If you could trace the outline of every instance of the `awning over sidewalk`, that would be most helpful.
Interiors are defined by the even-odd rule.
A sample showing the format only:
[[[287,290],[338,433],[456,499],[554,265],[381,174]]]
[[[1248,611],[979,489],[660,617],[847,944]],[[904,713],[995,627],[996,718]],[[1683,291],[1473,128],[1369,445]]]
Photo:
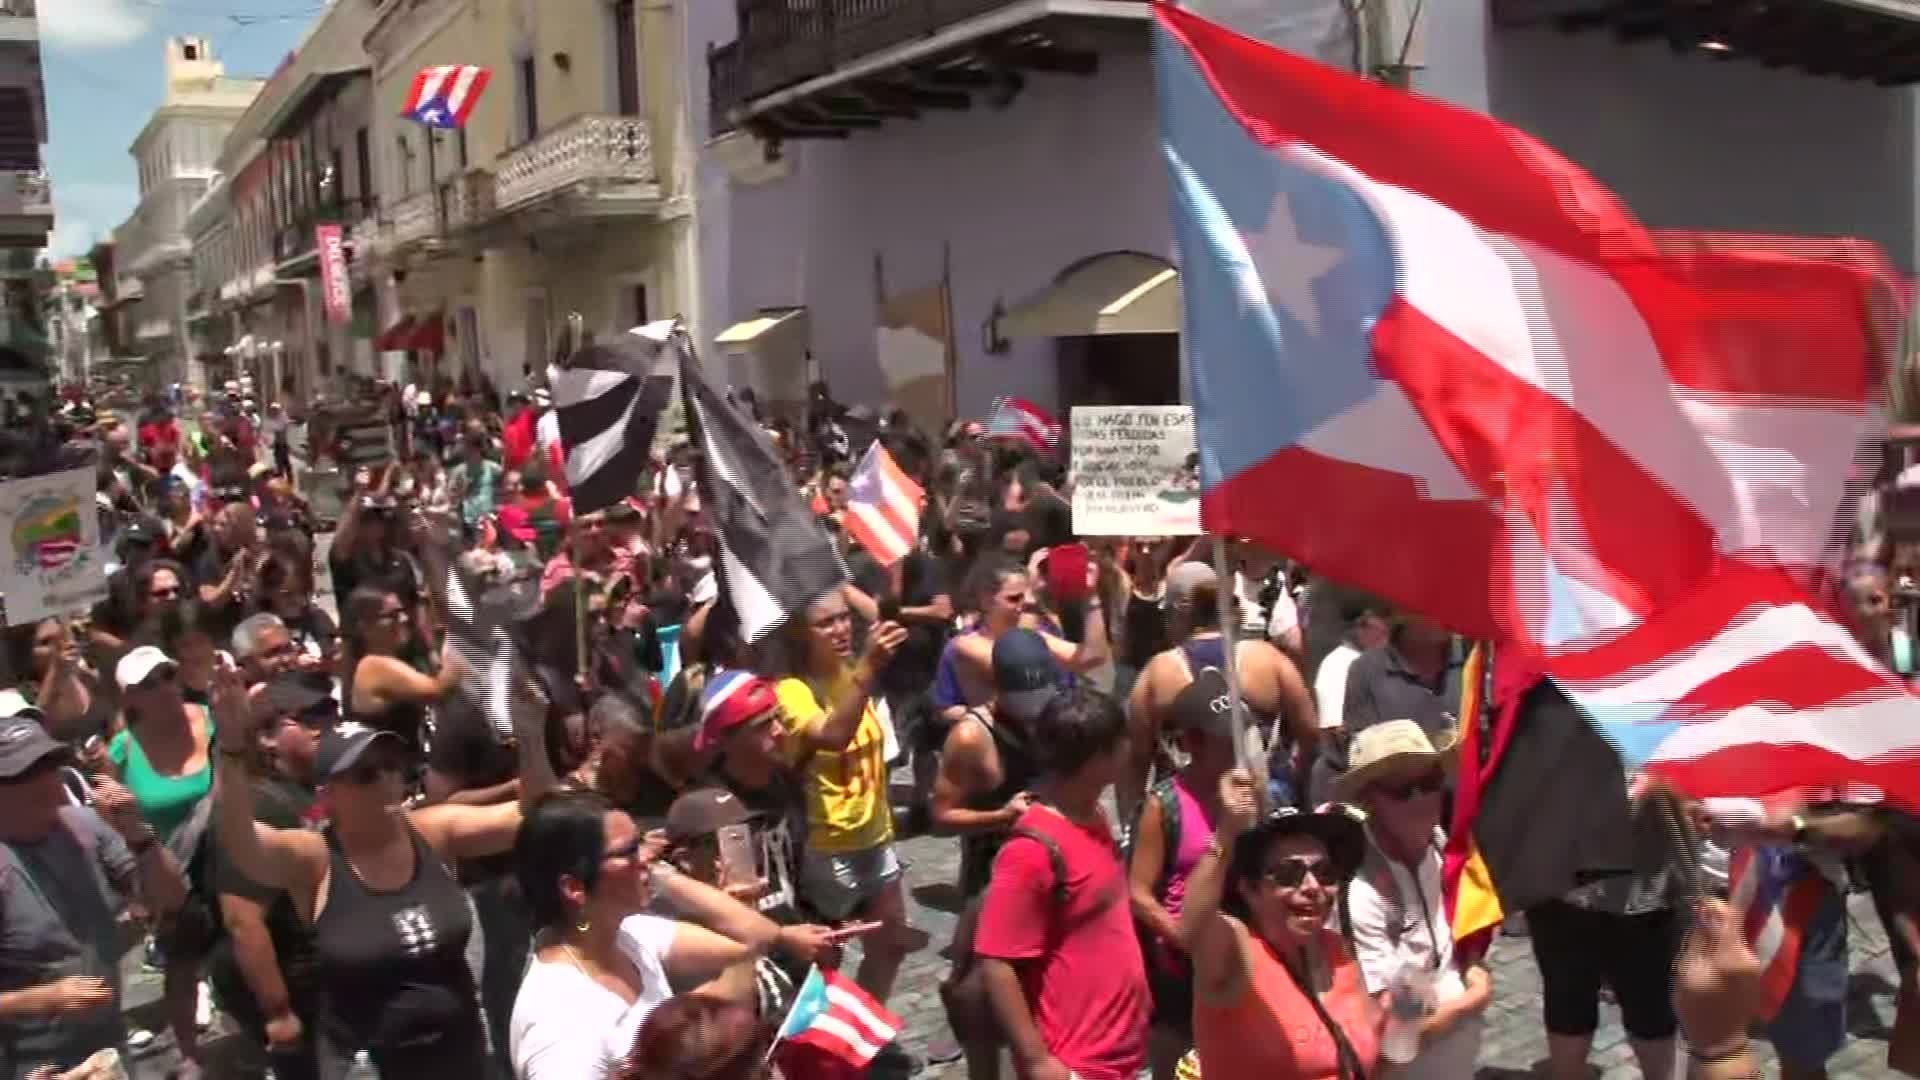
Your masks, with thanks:
[[[442,316],[435,314],[415,321],[413,330],[405,347],[416,351],[437,353],[444,353],[444,329]]]
[[[796,333],[804,333],[806,309],[802,307],[763,309],[750,318],[731,325],[715,337],[715,344],[725,351],[748,351],[763,352],[789,339]]]
[[[377,351],[392,352],[404,351],[409,348],[408,342],[417,329],[412,316],[403,316],[400,320],[378,335],[373,343]]]
[[[1181,332],[1181,298],[1177,271],[1163,260],[1135,252],[1109,252],[1082,260],[1062,272],[1051,285],[1018,304],[1002,316],[997,330],[1005,339],[1021,338]]]

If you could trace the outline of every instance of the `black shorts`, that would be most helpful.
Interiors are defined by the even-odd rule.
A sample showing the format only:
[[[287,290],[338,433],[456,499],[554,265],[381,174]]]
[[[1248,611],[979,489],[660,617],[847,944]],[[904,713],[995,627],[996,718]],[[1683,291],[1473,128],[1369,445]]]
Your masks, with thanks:
[[[1546,1028],[1551,1035],[1590,1037],[1599,1027],[1598,996],[1603,984],[1611,987],[1622,1012],[1623,1026],[1632,1038],[1647,1041],[1671,1038],[1678,1029],[1672,1005],[1671,972],[1680,941],[1681,922],[1676,912],[1666,909],[1638,915],[1617,915],[1590,911],[1556,900],[1529,909],[1527,917],[1536,963],[1541,976]]]

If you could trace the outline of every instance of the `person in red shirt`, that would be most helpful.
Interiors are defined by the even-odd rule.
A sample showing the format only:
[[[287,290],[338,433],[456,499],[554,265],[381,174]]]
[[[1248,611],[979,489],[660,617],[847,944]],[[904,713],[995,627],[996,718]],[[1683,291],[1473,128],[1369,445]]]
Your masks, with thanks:
[[[169,472],[177,461],[181,436],[177,422],[168,410],[163,407],[155,410],[147,422],[138,429],[139,445],[145,453],[149,465],[162,474]]]
[[[1100,807],[1101,794],[1121,776],[1128,760],[1126,725],[1119,703],[1095,690],[1079,688],[1059,693],[1033,721],[1035,746],[1043,747],[1051,778],[1040,786],[1035,804],[1020,817],[997,858],[981,912],[974,944],[995,1016],[1010,1045],[1021,1080],[1132,1080],[1146,1063],[1150,1000],[1143,960],[1131,913],[1126,869],[1110,822]]]
[[[510,471],[522,469],[533,453],[536,443],[536,430],[538,415],[524,392],[515,391],[508,396],[508,410],[513,414],[503,427],[501,436],[504,466]]]

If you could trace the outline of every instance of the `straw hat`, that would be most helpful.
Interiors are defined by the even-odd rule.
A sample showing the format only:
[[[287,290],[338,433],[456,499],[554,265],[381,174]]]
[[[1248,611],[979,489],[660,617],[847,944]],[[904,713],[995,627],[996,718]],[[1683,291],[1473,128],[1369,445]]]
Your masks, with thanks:
[[[1349,751],[1349,769],[1335,781],[1334,797],[1344,802],[1355,802],[1368,785],[1387,775],[1402,772],[1419,772],[1437,765],[1451,771],[1457,758],[1457,737],[1448,733],[1438,747],[1414,720],[1398,719],[1367,727],[1355,736]]]

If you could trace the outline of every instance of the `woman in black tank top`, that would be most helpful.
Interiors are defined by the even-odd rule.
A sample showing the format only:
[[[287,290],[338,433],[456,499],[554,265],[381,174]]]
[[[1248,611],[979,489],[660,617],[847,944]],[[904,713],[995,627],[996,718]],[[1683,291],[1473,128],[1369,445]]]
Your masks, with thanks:
[[[408,810],[401,775],[409,756],[398,736],[349,721],[320,736],[314,768],[331,821],[323,833],[255,824],[248,744],[256,738],[245,688],[234,671],[216,675],[214,704],[220,743],[216,788],[216,835],[238,872],[262,887],[284,889],[313,930],[315,961],[323,1000],[318,1025],[321,1074],[328,1080],[345,1076],[356,1051],[367,1050],[384,1077],[411,1080],[473,1080],[491,1074],[474,979],[464,957],[473,926],[471,911],[449,868],[450,860],[503,854],[512,848],[526,806],[557,787],[540,709],[517,710],[521,801],[487,806],[440,804]]]
[[[459,686],[460,669],[450,650],[443,650],[439,674],[427,677],[397,657],[411,636],[411,612],[397,594],[373,587],[360,587],[348,597],[342,629],[347,641],[343,702],[348,718],[399,737],[410,753],[409,767],[420,758],[427,706],[444,698]]]

